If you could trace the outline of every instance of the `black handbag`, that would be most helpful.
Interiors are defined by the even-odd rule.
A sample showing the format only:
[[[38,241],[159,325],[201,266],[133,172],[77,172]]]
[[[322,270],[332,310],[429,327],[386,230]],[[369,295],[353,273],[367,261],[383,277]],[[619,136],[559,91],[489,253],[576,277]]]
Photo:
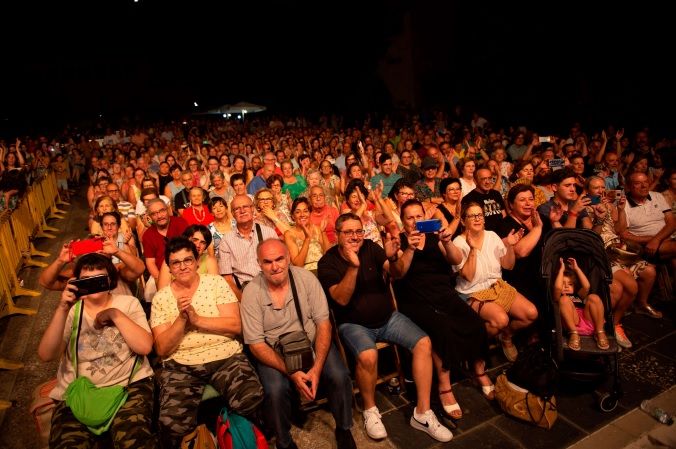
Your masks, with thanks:
[[[512,365],[506,372],[507,379],[511,382],[546,400],[547,399],[553,397],[558,387],[559,377],[558,367],[551,354],[538,344],[533,344],[520,351],[516,361]]]
[[[292,331],[281,335],[273,348],[282,356],[288,375],[298,371],[306,372],[311,369],[314,363],[314,355],[312,345],[304,329],[302,316],[296,288],[291,269],[289,269],[289,278],[291,286],[294,304],[296,308],[297,316],[303,329],[302,331]]]

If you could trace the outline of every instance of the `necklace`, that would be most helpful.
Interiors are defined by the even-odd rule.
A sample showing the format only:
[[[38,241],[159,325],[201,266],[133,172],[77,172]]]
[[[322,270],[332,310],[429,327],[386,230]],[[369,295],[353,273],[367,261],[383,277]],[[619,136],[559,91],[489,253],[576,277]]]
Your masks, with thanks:
[[[202,207],[201,211],[201,219],[196,212],[197,210],[195,206],[192,206],[192,213],[195,219],[198,223],[202,223],[205,218],[206,212]]]

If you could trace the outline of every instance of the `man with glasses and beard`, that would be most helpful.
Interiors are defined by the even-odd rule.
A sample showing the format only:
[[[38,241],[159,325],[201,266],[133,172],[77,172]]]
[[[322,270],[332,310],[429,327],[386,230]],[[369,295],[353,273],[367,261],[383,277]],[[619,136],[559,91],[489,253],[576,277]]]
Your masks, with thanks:
[[[363,400],[364,425],[368,436],[376,440],[388,437],[375,401],[375,390],[377,378],[378,355],[376,347],[376,341],[386,341],[400,345],[412,352],[413,364],[412,370],[417,392],[417,402],[410,420],[411,427],[425,432],[439,441],[446,442],[452,440],[452,433],[438,421],[430,406],[430,394],[432,386],[432,345],[429,336],[406,316],[396,311],[389,297],[389,288],[382,275],[387,272],[394,278],[401,277],[406,270],[405,260],[411,261],[399,249],[399,238],[387,235],[384,239],[384,248],[364,237],[364,230],[360,217],[351,213],[344,213],[336,222],[338,244],[326,252],[318,263],[318,277],[333,308],[339,333],[343,343],[356,359],[356,378]],[[416,251],[410,245],[405,251]]]

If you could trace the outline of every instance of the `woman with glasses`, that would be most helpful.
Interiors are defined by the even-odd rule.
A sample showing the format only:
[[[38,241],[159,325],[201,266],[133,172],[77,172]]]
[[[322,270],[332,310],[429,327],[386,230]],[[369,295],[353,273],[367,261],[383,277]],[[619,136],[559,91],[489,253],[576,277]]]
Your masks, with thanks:
[[[536,307],[513,287],[502,279],[502,269],[513,269],[516,259],[514,247],[521,239],[523,231],[510,231],[506,237],[502,239],[494,232],[485,230],[484,211],[482,206],[474,202],[470,202],[463,207],[462,216],[465,231],[452,241],[461,251],[463,256],[462,261],[452,267],[459,275],[456,282],[456,289],[460,295],[485,322],[489,337],[497,336],[506,357],[511,362],[515,361],[518,354],[517,348],[512,341],[512,336],[517,330],[525,328],[534,322],[538,315]]]
[[[118,210],[116,201],[108,195],[104,195],[97,199],[94,204],[94,217],[91,223],[89,233],[92,235],[104,235],[101,223],[102,217],[105,212],[119,212]],[[126,219],[122,219],[120,227],[120,231],[131,240],[131,229]]]
[[[209,254],[207,250],[210,246],[212,242],[212,234],[206,226],[200,225],[190,225],[181,235],[194,244],[198,254],[198,258],[189,260],[189,264],[194,262],[197,266],[196,273],[203,274],[219,275],[218,265],[216,257]],[[161,268],[157,287],[158,291],[164,287],[170,284],[173,278],[171,273],[172,271],[167,264],[163,264]]]
[[[288,247],[293,265],[302,267],[316,274],[317,266],[318,261],[322,256],[331,246],[325,231],[310,221],[310,216],[312,209],[309,200],[304,197],[300,197],[292,202],[291,212],[294,223],[284,234],[284,239]]]
[[[451,265],[461,261],[462,253],[452,242],[452,233],[446,228],[437,233],[420,233],[416,228],[416,222],[425,219],[426,215],[422,203],[413,198],[405,202],[401,208],[401,219],[404,224],[404,232],[400,235],[401,243],[400,256],[404,261],[405,272],[393,284],[397,297],[400,311],[422,328],[431,337],[433,349],[433,363],[437,374],[439,395],[445,414],[453,419],[461,419],[462,411],[452,391],[450,370],[469,368],[481,386],[484,395],[492,400],[494,387],[485,372],[484,354],[486,349],[486,333],[483,322],[457,294],[451,274]]]
[[[400,218],[401,212],[401,206],[407,201],[415,198],[415,193],[413,185],[404,178],[397,180],[390,191],[385,201],[386,206],[391,210],[395,222],[400,230],[404,229]]]
[[[327,193],[333,200],[336,204],[340,203],[340,179],[334,172],[333,165],[330,161],[325,159],[320,164],[320,172],[321,176],[320,183],[324,188]]]
[[[284,182],[282,176],[277,174],[271,174],[266,181],[266,186],[273,194],[276,204],[276,209],[280,212],[290,221],[290,214],[289,210],[291,201],[288,193],[283,191]]]
[[[288,217],[281,211],[277,208],[277,201],[272,190],[268,188],[263,188],[256,192],[254,196],[254,206],[257,213],[255,217],[254,222],[273,228],[279,237],[282,237],[286,231],[288,231],[290,226]]]

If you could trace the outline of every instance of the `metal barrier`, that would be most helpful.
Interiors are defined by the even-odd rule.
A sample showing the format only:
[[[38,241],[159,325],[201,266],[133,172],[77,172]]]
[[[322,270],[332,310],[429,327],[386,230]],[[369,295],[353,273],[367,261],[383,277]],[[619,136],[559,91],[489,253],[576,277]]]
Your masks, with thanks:
[[[55,236],[45,231],[58,232],[58,229],[48,226],[45,217],[54,218],[63,218],[60,214],[66,213],[57,209],[56,204],[69,204],[60,202],[54,173],[50,171],[29,186],[26,194],[20,200],[16,209],[12,211],[6,210],[0,214],[0,319],[4,317],[17,314],[26,315],[32,315],[36,313],[36,309],[17,307],[13,298],[19,296],[41,296],[39,291],[24,288],[17,275],[20,270],[26,267],[47,267],[47,263],[34,260],[31,256],[48,257],[49,253],[37,250],[34,246],[32,240],[36,238],[54,238]],[[23,363],[0,359],[0,369],[19,369],[23,367]],[[10,407],[10,402],[0,400],[0,410]]]

